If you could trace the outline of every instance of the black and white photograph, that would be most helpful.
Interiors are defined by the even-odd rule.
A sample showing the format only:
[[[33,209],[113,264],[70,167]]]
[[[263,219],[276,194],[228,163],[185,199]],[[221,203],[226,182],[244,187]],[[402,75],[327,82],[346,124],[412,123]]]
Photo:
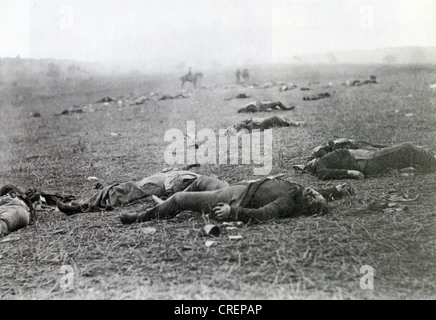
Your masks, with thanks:
[[[161,305],[162,316],[226,317],[236,315],[263,318],[274,312],[266,301],[315,300],[432,300],[436,299],[436,1],[427,0],[0,0],[0,300],[112,300],[173,301],[169,306]]]

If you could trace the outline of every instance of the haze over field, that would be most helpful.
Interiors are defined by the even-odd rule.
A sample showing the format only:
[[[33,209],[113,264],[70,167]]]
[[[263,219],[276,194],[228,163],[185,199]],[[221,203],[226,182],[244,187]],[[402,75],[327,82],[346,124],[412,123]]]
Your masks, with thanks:
[[[436,171],[428,172],[424,162],[414,160],[415,148],[406,143],[404,153],[384,154],[390,158],[381,166],[378,157],[371,163],[342,159],[331,153],[342,176],[317,176],[301,170],[317,146],[325,146],[329,140],[344,138],[389,147],[408,142],[436,154],[436,18],[435,0],[15,0],[0,0],[0,186],[14,185],[33,200],[38,220],[27,226],[27,207],[5,195],[0,204],[2,219],[18,214],[23,223],[14,231],[12,223],[0,223],[0,300],[119,299],[208,300],[367,299],[436,299],[435,231],[436,223]],[[212,192],[187,213],[125,226],[125,215],[144,213],[156,205],[156,199],[145,195],[149,184],[136,183],[169,167],[186,168],[202,176],[217,178],[237,187],[230,202],[238,219],[251,218],[248,224],[218,221],[212,212],[221,197],[209,198],[227,190]],[[341,186],[328,195],[330,211],[328,215],[305,216],[302,186],[318,189]],[[241,183],[272,175],[296,185],[281,189],[278,198],[268,192],[256,199],[261,189],[249,187],[243,192]],[[149,192],[171,197],[167,187],[173,173],[169,174]],[[191,196],[186,193],[171,199],[172,214],[183,208]],[[206,224],[216,224],[221,234],[210,239],[203,231]],[[267,133],[254,131],[258,119],[266,118],[262,126],[274,128]],[[174,316],[171,308],[159,308],[163,319]],[[101,204],[96,212],[86,204],[93,199]],[[128,200],[120,207],[111,201],[107,197]],[[391,170],[371,176],[372,167]],[[249,76],[238,77],[237,69],[249,69]],[[343,182],[350,193],[340,198]],[[72,198],[80,208],[66,207]],[[205,178],[191,183],[201,188]],[[121,190],[131,191],[139,196],[130,197]],[[242,126],[253,131],[242,135]],[[3,230],[14,232],[3,238]],[[191,66],[193,75],[184,77]],[[425,161],[433,160],[426,152]]]
[[[0,15],[0,57],[16,57],[36,59],[64,59],[88,62],[103,62],[123,68],[135,67],[145,70],[173,69],[177,65],[182,69],[188,66],[203,67],[208,66],[262,63],[328,62],[332,60],[349,63],[359,59],[366,63],[378,63],[390,54],[389,50],[379,53],[381,48],[413,47],[419,52],[397,57],[397,63],[432,63],[436,61],[435,48],[419,49],[418,47],[436,47],[436,3],[431,0],[385,0],[381,1],[359,0],[272,0],[201,0],[162,0],[157,2],[146,0],[95,0],[91,1],[49,0],[3,0]],[[307,54],[321,52],[317,57]],[[345,56],[340,52],[353,51]],[[361,54],[355,52],[370,52]]]

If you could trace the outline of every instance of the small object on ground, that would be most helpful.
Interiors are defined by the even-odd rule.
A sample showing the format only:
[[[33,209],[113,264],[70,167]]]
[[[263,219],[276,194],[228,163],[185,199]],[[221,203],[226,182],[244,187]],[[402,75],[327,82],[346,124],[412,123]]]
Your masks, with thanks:
[[[138,98],[131,104],[134,105],[141,105],[143,104],[147,101],[149,101],[149,98],[145,96],[143,96]]]
[[[238,94],[236,97],[236,99],[243,99],[250,98],[250,96],[244,93],[240,93],[242,94]]]
[[[239,221],[232,221],[230,222],[223,222],[222,225],[225,226],[235,226],[239,228],[243,226],[243,222]]]
[[[88,181],[92,182],[100,180],[96,177],[93,177],[91,176],[87,178],[88,180]]]
[[[271,88],[277,85],[275,82],[268,82],[264,84],[263,87],[265,89]]]
[[[289,84],[284,84],[280,86],[279,91],[282,92],[293,90],[297,88],[297,85],[293,84],[287,85]]]
[[[229,240],[239,240],[243,239],[243,236],[239,235],[229,235]]]
[[[241,93],[239,94],[234,97],[229,97],[223,100],[229,101],[227,100],[240,99],[245,99],[250,98],[250,96],[244,93]]]
[[[307,101],[311,101],[316,100],[327,98],[331,96],[330,93],[327,92],[323,93],[315,94],[311,96],[307,96],[303,97],[303,100]]]
[[[367,207],[367,209],[375,211],[381,209],[385,209],[389,207],[388,202],[384,201],[373,201],[375,202],[371,202]]]
[[[30,112],[29,115],[30,117],[39,118],[41,117],[41,114],[38,112]]]
[[[73,110],[66,110],[62,111],[59,115],[58,113],[57,116],[65,115],[69,115],[77,113],[79,114],[83,113],[83,110],[81,109],[75,109]]]
[[[408,210],[408,207],[406,206],[399,206],[397,207],[387,208],[383,210],[383,213],[390,214],[388,213],[393,213],[400,212]]]
[[[206,241],[205,246],[208,247],[214,246],[217,245],[217,242],[213,241]]]
[[[100,100],[94,103],[106,103],[115,102],[116,100],[115,98],[109,97],[105,97]]]
[[[156,228],[150,227],[145,227],[147,228],[143,228],[141,229],[142,233],[146,234],[147,235],[152,235],[156,233],[157,232]]]
[[[218,226],[210,224],[206,225],[205,225],[203,229],[205,235],[209,236],[218,237],[220,234],[220,228]]]
[[[389,201],[394,202],[411,202],[415,201],[419,199],[419,195],[418,195],[414,198],[409,199],[409,198],[403,196],[398,194],[393,194],[389,197]]]

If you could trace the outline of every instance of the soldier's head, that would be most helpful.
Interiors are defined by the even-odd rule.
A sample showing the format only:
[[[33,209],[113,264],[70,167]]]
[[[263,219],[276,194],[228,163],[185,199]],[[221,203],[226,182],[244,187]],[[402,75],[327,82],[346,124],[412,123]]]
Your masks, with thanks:
[[[315,215],[322,215],[328,213],[328,207],[326,199],[317,191],[310,187],[307,187],[302,190],[301,203],[300,209],[302,215],[308,215],[306,216]]]
[[[23,194],[21,190],[20,190],[16,187],[13,185],[4,185],[0,190],[0,196],[3,196],[8,194],[13,197],[15,197],[19,196]]]
[[[318,158],[314,158],[316,159],[313,159],[307,162],[304,166],[303,171],[312,172],[314,172],[315,168],[315,165],[319,159]]]
[[[316,158],[321,158],[332,151],[332,147],[330,146],[319,146],[312,150],[311,154],[308,159],[309,160],[318,159]]]

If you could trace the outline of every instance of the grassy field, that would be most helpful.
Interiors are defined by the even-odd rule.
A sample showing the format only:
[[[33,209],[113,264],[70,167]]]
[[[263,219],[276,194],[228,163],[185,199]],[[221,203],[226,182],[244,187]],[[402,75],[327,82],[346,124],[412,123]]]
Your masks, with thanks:
[[[119,220],[120,213],[145,210],[146,204],[138,204],[110,212],[90,213],[67,217],[54,208],[39,210],[37,223],[0,240],[0,253],[0,298],[7,299],[436,299],[436,175],[418,173],[406,177],[395,171],[388,174],[359,181],[347,180],[357,190],[353,196],[334,202],[330,214],[322,217],[287,219],[231,230],[221,227],[222,235],[214,240],[217,246],[207,247],[201,230],[205,223],[200,214],[187,213],[170,220],[123,226]],[[0,184],[14,184],[23,189],[32,188],[85,198],[95,193],[94,184],[86,178],[96,176],[102,184],[140,179],[168,167],[162,154],[169,143],[164,141],[164,133],[172,127],[186,131],[186,121],[195,121],[197,130],[208,127],[216,132],[251,116],[237,113],[238,109],[252,100],[274,99],[297,108],[292,112],[277,112],[305,125],[273,130],[273,174],[286,173],[286,179],[315,187],[338,184],[340,181],[321,181],[310,175],[295,172],[292,166],[303,162],[313,148],[331,138],[344,137],[388,145],[408,141],[436,152],[436,92],[428,87],[436,81],[436,66],[288,66],[260,66],[251,68],[252,82],[283,81],[312,88],[308,93],[299,90],[280,92],[277,87],[266,89],[261,87],[228,89],[224,86],[234,81],[234,70],[205,70],[201,88],[191,91],[191,98],[165,101],[148,101],[139,106],[90,104],[108,95],[123,100],[154,92],[173,94],[180,89],[178,75],[101,77],[63,81],[22,79],[13,84],[3,83],[0,89]],[[252,165],[204,165],[197,172],[216,176],[230,183],[255,178]],[[419,195],[419,200],[407,204],[407,210],[390,212],[364,210],[370,202],[385,200],[393,192],[412,198]],[[374,268],[374,290],[362,290],[360,268],[366,264]],[[74,271],[73,288],[64,291],[60,286],[62,265],[70,265]],[[372,74],[377,75],[380,84],[347,88],[339,84],[347,80],[364,79]],[[303,101],[303,95],[330,92],[331,98],[315,101]],[[85,112],[64,116],[55,115],[78,105]],[[223,101],[239,93],[248,93],[252,99]],[[242,240],[230,240],[228,234],[241,234]],[[40,112],[41,118],[30,117],[29,112]],[[155,234],[146,233],[148,226],[157,229]],[[262,112],[254,117],[270,115]]]

